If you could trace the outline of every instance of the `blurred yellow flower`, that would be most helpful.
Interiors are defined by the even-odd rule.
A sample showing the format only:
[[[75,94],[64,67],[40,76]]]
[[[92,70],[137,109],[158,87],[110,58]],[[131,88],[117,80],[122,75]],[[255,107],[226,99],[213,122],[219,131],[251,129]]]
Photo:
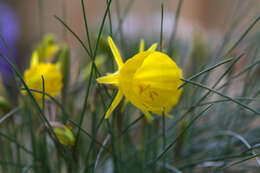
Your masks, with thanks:
[[[69,128],[66,126],[58,127],[58,126],[54,128],[54,132],[58,139],[60,143],[66,146],[73,146],[75,142],[75,137],[73,133],[70,128]]]
[[[31,58],[30,65],[31,67],[35,65],[39,64],[39,60],[40,62],[39,57],[39,56],[37,51],[34,51]]]
[[[42,83],[42,76],[44,77],[45,91],[47,93],[51,95],[51,96],[55,96],[58,95],[61,90],[63,85],[62,82],[62,75],[57,64],[45,63],[41,63],[37,64],[37,63],[33,65],[30,68],[25,71],[24,76],[25,83],[27,84],[30,89],[33,89],[41,91],[43,90]],[[43,94],[34,92],[34,96],[35,96],[37,100],[40,100]],[[22,93],[26,93],[25,91]]]
[[[163,114],[169,117],[171,116],[168,113],[173,105],[177,104],[182,90],[177,88],[182,84],[181,77],[182,79],[182,71],[170,57],[163,53],[155,51],[157,44],[153,44],[147,51],[144,51],[144,43],[145,42],[141,41],[139,51],[135,56],[129,59],[124,63],[111,37],[108,37],[108,41],[116,62],[118,66],[118,70],[115,73],[104,76],[97,79],[98,83],[111,84],[118,87],[118,92],[115,98],[106,113],[105,118],[108,118],[111,113],[119,103],[124,96],[134,105],[140,109],[145,115],[147,120],[150,121],[154,119],[149,112],[152,112],[156,114]]]

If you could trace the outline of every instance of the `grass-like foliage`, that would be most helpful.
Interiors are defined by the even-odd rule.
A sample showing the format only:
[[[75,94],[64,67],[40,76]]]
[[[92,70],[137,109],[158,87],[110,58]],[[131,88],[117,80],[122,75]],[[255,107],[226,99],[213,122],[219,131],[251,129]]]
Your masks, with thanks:
[[[119,0],[105,0],[106,8],[102,19],[96,32],[90,31],[86,14],[86,5],[87,1],[81,0],[85,38],[81,38],[66,22],[66,15],[60,16],[54,15],[55,20],[64,27],[64,38],[71,33],[84,50],[84,56],[80,59],[81,65],[75,69],[69,48],[65,45],[58,45],[52,36],[47,36],[36,48],[32,56],[30,67],[23,74],[15,63],[14,58],[3,36],[0,32],[0,38],[8,52],[8,57],[0,52],[1,58],[7,62],[13,71],[15,82],[18,92],[16,103],[11,105],[8,99],[0,96],[0,173],[63,173],[114,172],[118,173],[127,172],[177,172],[258,172],[260,168],[259,152],[260,140],[259,136],[260,112],[260,57],[259,46],[260,42],[258,30],[260,16],[252,17],[242,29],[238,24],[242,19],[241,15],[234,15],[222,40],[216,45],[207,44],[203,39],[203,34],[194,32],[193,41],[182,40],[177,34],[179,18],[183,1],[179,0],[177,8],[172,32],[167,36],[164,32],[165,6],[161,4],[161,20],[157,22],[161,29],[150,38],[144,38],[146,42],[138,40],[126,41],[122,26],[133,3],[139,3],[130,0],[125,9],[119,9]],[[139,51],[143,57],[145,53],[152,56],[156,45],[154,45],[147,51],[149,42],[158,42],[157,55],[166,56],[159,61],[166,61],[168,55],[182,70],[182,78],[178,79],[179,85],[173,90],[167,90],[168,96],[165,100],[165,90],[169,88],[167,83],[160,83],[162,90],[151,91],[147,98],[155,99],[157,95],[164,94],[162,102],[154,104],[142,103],[142,98],[133,98],[124,92],[125,98],[121,95],[116,106],[113,100],[118,98],[118,93],[130,88],[124,82],[124,89],[121,85],[125,79],[129,83],[128,75],[123,79],[111,73],[117,71],[117,65],[123,68],[130,65],[125,62]],[[110,9],[113,4],[116,8],[118,26],[114,26]],[[113,80],[101,79],[112,85],[99,84],[96,80],[107,73]],[[44,13],[43,1],[39,0],[40,16]],[[161,70],[152,73],[151,83],[157,81],[156,76]],[[172,98],[177,99],[178,103],[172,107],[169,103]],[[170,81],[175,80],[176,73],[168,76]],[[170,105],[165,113],[164,107],[158,111],[161,105]],[[119,55],[114,47],[113,39],[119,49]],[[182,90],[181,96],[176,98],[174,94]],[[42,22],[40,34],[44,35]],[[124,65],[118,57],[123,56]],[[71,75],[79,71],[80,75]],[[71,76],[77,76],[72,82]],[[153,117],[147,122],[147,116]],[[51,60],[47,59],[54,52]],[[143,87],[142,92],[148,88]],[[112,38],[107,42],[107,37]],[[162,115],[156,115],[157,111]],[[35,82],[37,76],[39,80]]]

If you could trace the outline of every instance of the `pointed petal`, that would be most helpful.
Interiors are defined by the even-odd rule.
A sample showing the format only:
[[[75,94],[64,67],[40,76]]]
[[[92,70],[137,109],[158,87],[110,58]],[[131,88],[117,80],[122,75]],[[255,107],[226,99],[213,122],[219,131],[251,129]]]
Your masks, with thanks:
[[[32,57],[30,63],[30,67],[32,67],[38,64],[39,64],[39,59],[38,52],[36,51],[34,51],[32,55]]]
[[[116,73],[105,75],[107,76],[103,76],[96,79],[98,83],[109,84],[118,84],[118,74],[116,71]]]
[[[115,59],[119,69],[120,68],[121,68],[123,64],[123,62],[119,52],[111,37],[108,37],[108,42],[110,47]]]
[[[144,39],[140,40],[139,49],[139,53],[144,51],[144,40],[142,40]]]
[[[123,93],[119,90],[116,95],[113,101],[107,111],[105,115],[105,119],[107,119],[112,112],[120,102],[121,101],[123,97]]]
[[[146,119],[148,122],[149,123],[151,123],[154,118],[152,116],[147,110],[142,110],[143,114],[144,114]]]
[[[157,47],[157,43],[155,43],[146,51],[155,51]]]

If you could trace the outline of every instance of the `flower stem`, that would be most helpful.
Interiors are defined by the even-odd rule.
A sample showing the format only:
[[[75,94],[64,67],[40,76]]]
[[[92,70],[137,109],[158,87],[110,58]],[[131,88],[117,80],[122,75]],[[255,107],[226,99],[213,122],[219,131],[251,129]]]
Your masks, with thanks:
[[[166,124],[164,112],[162,118],[162,122],[163,134],[162,132],[163,140],[163,152],[165,150],[166,146]],[[163,161],[163,167],[161,168],[163,168],[162,172],[166,172],[165,168],[166,166],[166,156],[164,156]]]

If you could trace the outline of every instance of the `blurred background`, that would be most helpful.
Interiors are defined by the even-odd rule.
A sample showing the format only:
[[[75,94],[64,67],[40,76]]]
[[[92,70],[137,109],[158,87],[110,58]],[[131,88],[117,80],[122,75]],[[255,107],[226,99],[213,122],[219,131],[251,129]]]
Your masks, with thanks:
[[[85,36],[84,24],[81,6],[81,1],[57,0],[25,0],[21,1],[13,0],[2,1],[0,3],[9,5],[16,16],[19,30],[19,37],[17,34],[17,40],[19,56],[19,61],[26,64],[25,60],[30,56],[33,46],[41,38],[40,33],[54,33],[60,41],[66,41],[70,46],[72,50],[77,50],[82,51],[82,49],[73,36],[69,33],[64,37],[65,28],[54,17],[55,14],[64,20],[83,40]],[[258,0],[245,1],[241,0],[220,0],[216,1],[200,0],[194,0],[192,1],[184,0],[181,8],[179,24],[177,31],[177,37],[189,38],[194,30],[202,32],[207,36],[215,36],[213,40],[217,39],[221,39],[222,33],[226,32],[227,28],[226,24],[236,17],[241,17],[241,23],[256,16],[260,4]],[[164,22],[164,37],[169,36],[174,24],[175,15],[179,0],[137,0],[127,0],[121,1],[113,0],[111,7],[111,11],[113,26],[113,30],[115,33],[119,19],[124,17],[123,24],[124,39],[135,37],[145,38],[149,36],[153,36],[160,31],[161,3],[163,3],[165,11]],[[87,16],[90,30],[93,34],[100,25],[106,5],[106,0],[100,1],[89,0],[85,2]],[[159,42],[159,34],[157,34],[153,42]],[[0,26],[5,28],[8,24],[0,25]],[[0,11],[1,14],[5,11]]]

